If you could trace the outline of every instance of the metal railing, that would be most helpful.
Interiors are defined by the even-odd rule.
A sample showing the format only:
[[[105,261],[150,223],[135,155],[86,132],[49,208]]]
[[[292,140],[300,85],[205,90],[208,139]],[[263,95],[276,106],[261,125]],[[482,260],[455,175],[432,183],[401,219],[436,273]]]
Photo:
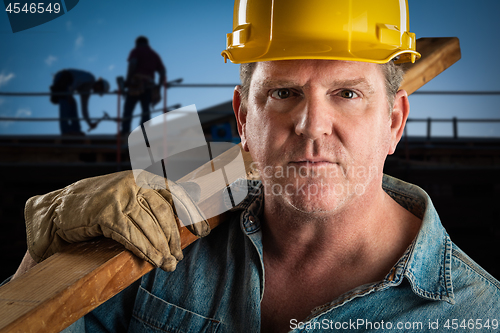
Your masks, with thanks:
[[[102,93],[99,95],[117,95],[117,115],[115,118],[111,117],[105,112],[103,117],[99,118],[90,118],[90,120],[97,121],[115,121],[117,124],[116,147],[116,158],[118,169],[120,171],[121,157],[121,145],[122,137],[120,128],[122,121],[129,118],[121,118],[121,98],[125,93],[120,77],[117,77],[118,90],[106,93]],[[168,107],[167,106],[167,88],[212,88],[233,87],[238,84],[181,84],[182,79],[177,79],[168,82],[163,87],[163,108],[151,111],[150,114],[161,112],[165,113],[181,106],[178,104]],[[59,96],[64,96],[80,94],[91,95],[97,93],[82,92],[84,93],[72,92],[0,92],[0,96],[21,97],[35,97],[56,95]],[[0,122],[5,121],[50,121],[73,120],[86,120],[81,118],[38,118],[6,117],[0,117]],[[139,113],[139,115],[129,117],[133,118],[141,116]]]
[[[459,135],[458,130],[458,123],[500,123],[500,119],[459,119],[455,117],[450,119],[434,118],[411,118],[407,119],[407,123],[426,123],[426,137],[429,141],[431,138],[432,123],[452,123],[452,133],[453,139],[458,139]]]

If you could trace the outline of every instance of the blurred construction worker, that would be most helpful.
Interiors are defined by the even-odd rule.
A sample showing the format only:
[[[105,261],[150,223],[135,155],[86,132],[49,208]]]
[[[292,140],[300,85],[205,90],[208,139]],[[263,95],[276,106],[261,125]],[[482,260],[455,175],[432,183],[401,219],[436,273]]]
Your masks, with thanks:
[[[101,78],[97,79],[89,72],[75,69],[65,69],[56,73],[54,77],[52,86],[50,87],[51,93],[51,102],[55,104],[59,104],[60,130],[62,135],[70,135],[81,136],[85,134],[81,131],[78,115],[76,101],[72,94],[76,92],[80,94],[81,108],[82,114],[90,129],[96,128],[97,123],[91,121],[89,116],[88,107],[89,98],[92,92],[101,94],[101,95],[109,91],[109,83],[105,80]]]
[[[497,331],[500,314],[500,283],[472,260],[450,240],[428,195],[421,188],[383,174],[385,158],[394,152],[403,133],[409,110],[408,94],[399,88],[404,74],[397,63],[415,61],[420,57],[415,48],[415,35],[410,32],[406,0],[307,0],[235,0],[233,33],[228,35],[224,58],[240,64],[241,85],[234,90],[233,105],[243,149],[251,155],[261,180],[241,180],[234,185],[249,189],[249,195],[236,207],[231,209],[228,220],[181,252],[172,202],[173,195],[185,198],[184,205],[174,205],[179,217],[184,209],[190,213],[180,221],[201,237],[207,234],[208,225],[202,222],[191,224],[201,214],[176,185],[143,172],[136,183],[130,171],[80,181],[62,190],[29,199],[26,208],[29,254],[38,262],[67,242],[82,241],[101,234],[119,241],[136,254],[158,267],[77,322],[71,329],[75,332],[294,332],[351,331],[443,332],[463,324],[469,332],[485,324]]]
[[[157,92],[155,82],[155,73],[159,73],[159,86],[166,84],[166,69],[160,57],[149,45],[148,38],[141,36],[136,39],[136,47],[130,53],[128,60],[128,67],[125,85],[127,92],[122,123],[122,135],[129,135],[133,111],[138,101],[140,101],[142,112],[140,124],[147,122],[150,118],[150,105],[153,99],[153,92]]]

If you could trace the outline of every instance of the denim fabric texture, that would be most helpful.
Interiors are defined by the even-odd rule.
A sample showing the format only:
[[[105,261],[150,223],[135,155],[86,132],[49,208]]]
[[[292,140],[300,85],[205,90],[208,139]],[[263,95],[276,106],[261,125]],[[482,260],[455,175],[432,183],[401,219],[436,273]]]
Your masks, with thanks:
[[[424,221],[416,238],[382,281],[360,286],[321,306],[311,310],[309,318],[297,318],[289,323],[292,332],[344,331],[349,332],[500,332],[500,283],[475,263],[450,240],[428,195],[421,188],[384,175],[383,189],[402,206]],[[265,287],[260,220],[264,195],[259,182],[249,182],[249,195],[239,206],[233,209],[234,218],[213,230],[210,235],[195,242],[184,251],[185,257],[179,264],[175,272],[167,273],[157,268],[70,327],[67,332],[260,332],[260,303]]]

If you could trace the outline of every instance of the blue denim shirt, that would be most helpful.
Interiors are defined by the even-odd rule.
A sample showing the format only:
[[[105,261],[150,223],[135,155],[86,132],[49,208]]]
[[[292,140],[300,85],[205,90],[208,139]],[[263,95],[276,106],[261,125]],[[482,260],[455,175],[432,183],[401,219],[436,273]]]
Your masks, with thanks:
[[[383,332],[391,330],[398,332],[466,332],[485,331],[496,332],[500,330],[500,283],[474,262],[450,240],[428,195],[421,188],[384,175],[383,188],[395,201],[424,221],[416,238],[404,254],[382,281],[360,286],[321,306],[313,309],[308,317],[289,321],[292,332],[346,331],[351,332]],[[214,229],[210,235],[197,241],[185,250],[185,258],[179,264],[175,272],[171,273],[156,269],[68,328],[67,332],[259,332],[260,328],[260,305],[265,285],[260,221],[263,199],[260,183],[250,182],[251,188],[249,196],[235,209],[233,219]]]

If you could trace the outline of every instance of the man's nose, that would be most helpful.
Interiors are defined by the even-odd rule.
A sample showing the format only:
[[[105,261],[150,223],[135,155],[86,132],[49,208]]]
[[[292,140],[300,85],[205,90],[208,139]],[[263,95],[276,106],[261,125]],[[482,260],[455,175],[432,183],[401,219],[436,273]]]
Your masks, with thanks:
[[[331,135],[333,131],[333,116],[334,118],[332,107],[328,102],[328,96],[314,96],[306,99],[304,105],[299,110],[295,122],[295,131],[297,135],[306,137],[306,138],[314,140],[322,138],[322,137]]]

